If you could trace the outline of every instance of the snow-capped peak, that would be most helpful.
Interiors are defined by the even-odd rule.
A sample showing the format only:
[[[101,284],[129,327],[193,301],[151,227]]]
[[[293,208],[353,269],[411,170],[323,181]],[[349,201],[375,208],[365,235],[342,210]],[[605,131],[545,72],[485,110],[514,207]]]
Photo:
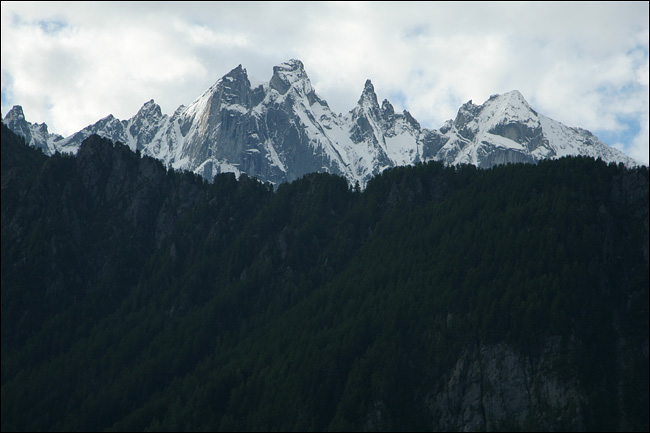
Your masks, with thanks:
[[[530,126],[539,124],[537,113],[528,103],[519,91],[514,90],[501,95],[493,95],[483,106],[481,113],[480,120],[482,123],[494,125],[498,123],[508,123],[517,122],[526,124]]]
[[[181,106],[170,116],[164,115],[154,100],[147,101],[131,119],[122,121],[110,115],[66,138],[47,133],[47,126],[27,123],[22,108],[16,105],[5,117],[5,124],[25,138],[28,144],[43,148],[49,155],[56,151],[75,152],[85,138],[94,133],[127,144],[130,148],[159,159],[172,168],[192,170],[208,179],[221,172],[245,173],[275,183],[290,181],[308,173],[325,171],[345,176],[352,183],[358,181],[363,185],[371,177],[390,167],[437,160],[450,165],[464,163],[485,167],[506,163],[531,162],[568,155],[586,155],[634,167],[637,162],[603,143],[587,131],[571,128],[537,113],[518,90],[492,96],[480,106],[469,101],[461,106],[455,119],[447,121],[439,130],[424,129],[406,110],[397,114],[390,102],[384,100],[380,107],[372,81],[366,81],[357,104],[347,115],[335,115],[313,89],[302,62],[293,59],[274,67],[270,81],[261,84],[249,79],[246,69],[239,65],[223,76],[188,106]]]
[[[162,117],[162,112],[161,107],[152,99],[151,99],[142,106],[136,115],[136,117],[144,117],[151,116]]]
[[[245,68],[240,64],[235,68],[233,69],[229,72],[223,77],[222,77],[221,81],[231,81],[244,80],[248,80],[247,72]]]
[[[384,99],[381,106],[382,112],[385,118],[393,115],[395,114],[394,108],[390,102],[386,99]]]
[[[23,109],[21,105],[14,105],[10,111],[7,114],[4,119],[4,122],[7,124],[12,121],[24,121],[25,119]]]
[[[497,164],[520,162],[535,162],[542,159],[557,158],[570,155],[587,155],[601,158],[609,162],[622,162],[629,166],[636,165],[635,161],[598,140],[594,137],[585,135],[575,128],[571,128],[537,113],[518,90],[514,90],[500,95],[492,95],[483,105],[475,105],[470,101],[461,107],[453,123],[446,123],[440,130],[445,136],[443,145],[435,158],[452,164],[467,163],[485,167],[490,167]]]
[[[314,92],[309,79],[304,69],[303,63],[300,60],[292,59],[273,68],[273,75],[270,81],[270,87],[278,92],[282,95],[286,94],[289,89],[293,87],[301,93],[307,95]]]
[[[375,92],[374,87],[370,79],[367,79],[364,86],[362,93],[358,102],[358,105],[371,108],[379,108],[378,100]]]

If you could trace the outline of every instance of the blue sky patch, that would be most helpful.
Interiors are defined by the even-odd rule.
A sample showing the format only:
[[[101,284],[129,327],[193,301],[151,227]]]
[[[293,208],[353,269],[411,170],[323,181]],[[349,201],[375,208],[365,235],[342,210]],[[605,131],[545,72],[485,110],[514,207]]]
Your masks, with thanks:
[[[592,133],[598,137],[602,141],[611,146],[617,143],[621,143],[628,147],[632,143],[634,138],[640,133],[640,125],[637,119],[632,118],[622,119],[619,118],[619,122],[623,125],[623,129],[617,131],[607,130],[593,130]]]
[[[64,21],[60,20],[40,20],[35,22],[36,26],[37,25],[46,33],[52,34],[57,33],[68,26]]]

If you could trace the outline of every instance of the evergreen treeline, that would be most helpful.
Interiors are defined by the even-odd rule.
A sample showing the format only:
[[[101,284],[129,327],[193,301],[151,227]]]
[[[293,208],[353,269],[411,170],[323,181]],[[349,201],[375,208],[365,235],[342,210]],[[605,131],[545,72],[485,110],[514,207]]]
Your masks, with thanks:
[[[93,135],[85,141],[76,157],[57,154],[49,158],[28,147],[2,124],[2,430],[424,430],[437,428],[429,398],[442,387],[462,353],[471,345],[504,343],[533,360],[540,356],[548,338],[559,337],[573,345],[565,369],[582,392],[581,425],[590,430],[630,429],[648,431],[648,168],[629,169],[585,158],[569,158],[532,165],[510,165],[482,171],[470,166],[448,167],[434,163],[391,169],[372,180],[364,191],[349,187],[343,178],[317,173],[276,188],[243,175],[221,174],[211,184],[192,174],[167,170],[158,162]],[[513,429],[549,428],[539,420],[558,415],[548,411]],[[621,346],[630,347],[621,366]]]

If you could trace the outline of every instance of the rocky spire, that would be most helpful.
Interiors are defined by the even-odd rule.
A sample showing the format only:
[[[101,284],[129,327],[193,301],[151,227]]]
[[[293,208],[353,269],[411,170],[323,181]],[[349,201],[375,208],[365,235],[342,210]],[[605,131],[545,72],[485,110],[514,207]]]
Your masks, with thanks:
[[[32,136],[29,123],[26,121],[22,107],[23,106],[18,105],[14,105],[4,118],[5,125],[15,133],[20,136],[24,138],[28,144],[32,141]]]
[[[273,75],[270,81],[270,87],[283,95],[292,87],[294,87],[306,95],[313,92],[310,81],[304,69],[303,63],[300,60],[292,59],[273,68]]]
[[[375,92],[374,87],[370,79],[367,79],[365,83],[363,91],[357,105],[365,106],[372,109],[379,108],[377,97]]]
[[[385,118],[392,116],[395,114],[394,108],[390,102],[386,99],[384,99],[381,107],[383,114]]]

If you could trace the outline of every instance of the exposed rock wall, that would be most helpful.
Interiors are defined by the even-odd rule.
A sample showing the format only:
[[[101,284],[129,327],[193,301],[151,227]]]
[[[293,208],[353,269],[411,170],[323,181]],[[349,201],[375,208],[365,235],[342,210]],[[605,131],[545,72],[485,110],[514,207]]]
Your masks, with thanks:
[[[581,416],[583,401],[576,379],[577,375],[569,359],[572,355],[572,340],[557,337],[546,340],[542,353],[537,357],[523,355],[504,343],[490,345],[478,344],[465,350],[444,382],[444,388],[431,395],[429,402],[434,421],[433,429],[448,431],[489,431],[509,429],[529,428],[545,430],[584,430]]]

